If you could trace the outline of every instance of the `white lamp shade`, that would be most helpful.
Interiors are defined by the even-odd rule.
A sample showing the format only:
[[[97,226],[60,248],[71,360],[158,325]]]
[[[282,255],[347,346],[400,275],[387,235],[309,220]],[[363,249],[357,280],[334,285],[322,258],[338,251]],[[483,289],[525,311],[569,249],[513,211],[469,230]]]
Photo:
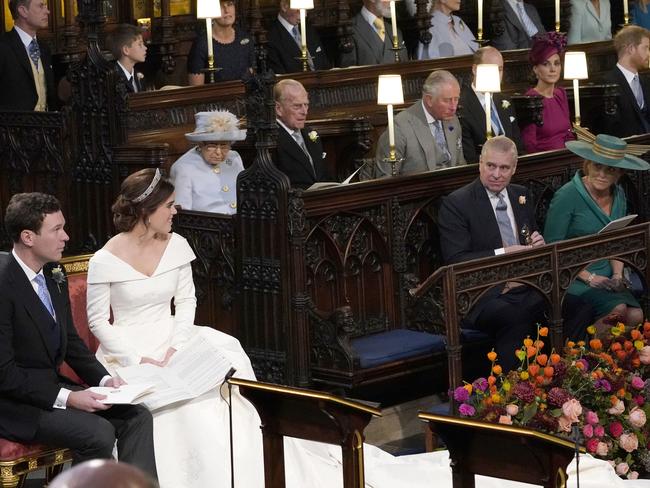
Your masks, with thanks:
[[[475,90],[479,92],[488,92],[493,93],[501,91],[500,86],[500,79],[499,66],[496,64],[480,64],[476,66]]]
[[[220,0],[197,0],[197,18],[203,19],[208,18],[217,18],[221,17],[221,9]]]
[[[400,104],[404,103],[401,75],[380,75],[378,79],[378,87],[377,102],[379,105]]]
[[[564,79],[588,79],[588,72],[586,56],[586,52],[565,52],[564,75]]]
[[[312,9],[314,8],[314,4],[313,0],[290,0],[290,8],[295,9]]]

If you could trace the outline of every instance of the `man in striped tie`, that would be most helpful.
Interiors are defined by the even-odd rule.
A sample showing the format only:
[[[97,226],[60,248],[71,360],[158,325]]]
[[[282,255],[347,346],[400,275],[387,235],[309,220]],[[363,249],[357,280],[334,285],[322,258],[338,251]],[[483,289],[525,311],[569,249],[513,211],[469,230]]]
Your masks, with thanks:
[[[479,164],[479,177],[471,183],[453,192],[442,201],[438,216],[441,250],[444,262],[448,264],[514,252],[545,245],[544,238],[538,231],[534,213],[534,203],[525,187],[509,183],[517,167],[517,151],[514,142],[505,136],[497,136],[487,141],[483,146]],[[482,331],[494,339],[495,349],[505,372],[516,367],[515,351],[527,335],[534,336],[536,323],[543,323],[546,304],[541,294],[527,286],[509,282],[494,287],[483,295],[463,320],[461,326]],[[565,322],[565,331],[573,331],[587,326],[591,319],[591,310],[581,301],[565,307],[573,312]]]
[[[10,0],[8,5],[14,21],[14,28],[0,38],[0,110],[16,110],[35,111],[56,110],[58,105],[50,54],[45,44],[37,39],[37,31],[47,28],[50,13],[45,0]]]

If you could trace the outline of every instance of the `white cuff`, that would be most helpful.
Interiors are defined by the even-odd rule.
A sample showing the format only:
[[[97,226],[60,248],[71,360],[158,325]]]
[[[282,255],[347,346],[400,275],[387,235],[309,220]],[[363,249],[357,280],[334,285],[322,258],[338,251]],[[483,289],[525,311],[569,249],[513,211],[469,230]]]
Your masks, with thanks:
[[[68,398],[71,392],[71,390],[65,388],[61,388],[56,398],[53,408],[62,409],[66,409],[67,403]]]
[[[495,256],[505,254],[505,249],[503,248],[498,248],[500,249],[495,249],[494,252]]]
[[[99,385],[100,387],[104,387],[108,381],[113,377],[109,375],[106,375],[100,380]]]

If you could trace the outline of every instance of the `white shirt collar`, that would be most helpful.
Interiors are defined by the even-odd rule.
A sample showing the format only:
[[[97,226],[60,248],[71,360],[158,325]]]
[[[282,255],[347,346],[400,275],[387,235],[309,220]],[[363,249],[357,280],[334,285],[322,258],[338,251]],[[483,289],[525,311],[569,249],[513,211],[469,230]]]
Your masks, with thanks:
[[[278,19],[282,26],[293,36],[293,32],[294,25],[290,24],[282,15],[278,14]]]
[[[632,83],[632,79],[639,73],[635,73],[622,66],[620,63],[617,63],[617,66],[621,71],[626,79],[626,80],[630,85]]]
[[[26,49],[28,49],[28,47],[32,40],[36,38],[35,36],[33,37],[17,26],[15,24],[14,27],[20,38]]]
[[[360,12],[363,18],[370,24],[373,29],[375,28],[374,23],[374,22],[377,17],[364,6],[363,6]]]
[[[43,275],[43,272],[42,268],[38,273],[36,273],[20,259],[16,252],[12,248],[12,254],[23,271],[27,277],[29,282],[32,282],[37,275],[38,274]]]
[[[295,131],[294,129],[291,129],[287,126],[278,118],[276,118],[276,122],[283,128],[292,136]]]
[[[125,75],[128,81],[129,80],[135,77],[135,73],[134,69],[133,72],[129,72],[118,60],[117,62],[118,66],[121,68]]]
[[[437,121],[428,111],[425,106],[423,101],[421,101],[422,106],[425,116],[426,120],[429,125],[436,122]]]

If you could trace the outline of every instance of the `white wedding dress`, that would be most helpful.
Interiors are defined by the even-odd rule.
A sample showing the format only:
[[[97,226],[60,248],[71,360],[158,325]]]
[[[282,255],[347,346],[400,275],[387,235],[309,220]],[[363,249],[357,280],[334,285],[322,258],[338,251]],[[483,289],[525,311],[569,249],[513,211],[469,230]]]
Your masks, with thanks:
[[[143,356],[161,359],[170,346],[179,349],[196,334],[216,345],[237,370],[236,377],[254,380],[254,374],[249,360],[237,339],[210,328],[193,324],[196,303],[190,263],[196,257],[186,240],[177,234],[173,234],[153,275],[147,277],[103,248],[91,258],[88,274],[87,306],[89,326],[101,344],[96,356],[113,373],[117,367],[138,364]],[[190,401],[180,402],[154,411],[154,443],[157,468],[161,488],[228,488],[230,484],[229,417],[226,403],[215,390]],[[411,456],[395,457],[373,446],[364,444],[366,484],[367,488],[451,488],[451,473],[446,451]],[[285,467],[287,488],[342,488],[341,451],[337,446],[285,438]],[[235,486],[239,488],[263,488],[263,459],[260,420],[254,408],[233,388],[233,413]],[[650,482],[621,481],[606,462],[585,458],[581,465],[581,484],[582,488],[649,486]],[[477,476],[477,488],[509,488],[534,486]],[[174,297],[175,315],[171,315],[170,301]],[[113,323],[108,320],[112,309]]]

